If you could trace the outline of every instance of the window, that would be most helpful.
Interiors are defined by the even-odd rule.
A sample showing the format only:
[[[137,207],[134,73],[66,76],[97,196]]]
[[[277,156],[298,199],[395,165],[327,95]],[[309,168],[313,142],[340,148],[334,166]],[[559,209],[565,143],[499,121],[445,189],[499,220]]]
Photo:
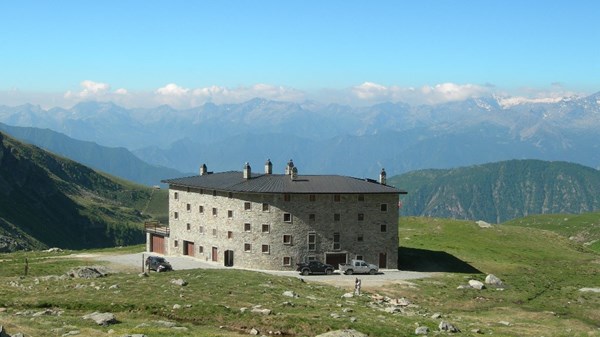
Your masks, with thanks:
[[[307,262],[313,261],[317,260],[316,256],[307,256],[306,259]]]
[[[265,233],[269,233],[270,231],[270,225],[268,224],[262,224],[262,232]]]
[[[363,242],[364,238],[363,234],[358,234],[357,239],[358,242]]]
[[[251,224],[249,223],[244,223],[244,231],[247,232],[251,232]]]
[[[359,194],[357,198],[359,202],[360,201],[364,201],[365,199],[365,198],[364,194]]]
[[[233,218],[233,212],[232,210],[228,210],[228,218],[231,219]]]
[[[284,236],[283,234],[283,244],[288,245],[292,245],[292,235],[285,234]]]
[[[251,252],[252,245],[249,243],[244,243],[244,251],[247,252]]]
[[[178,219],[179,217],[178,216],[178,212],[174,212],[174,219]]]
[[[308,233],[308,250],[311,251],[315,251],[316,249],[316,233],[312,232],[310,233]]]
[[[382,224],[380,227],[381,232],[387,232],[387,226],[386,224]]]
[[[233,198],[233,193],[232,192],[228,192],[228,198],[231,198],[229,199]]]
[[[309,216],[309,221],[313,221],[313,223],[316,219],[316,215],[314,213],[310,213]]]
[[[217,192],[218,191],[214,190],[212,192],[213,197],[216,197],[217,196]]]
[[[339,250],[341,249],[340,238],[340,234],[339,232],[335,232],[333,236],[333,250]]]
[[[335,213],[334,216],[334,221],[340,221],[341,217],[341,214],[339,213]]]
[[[228,239],[232,239],[233,237],[233,233],[232,231],[228,231],[227,233],[227,237]]]
[[[244,205],[244,210],[248,211],[251,210],[251,203],[249,202],[245,202]]]
[[[174,192],[173,197],[176,201],[178,198],[178,192]]]
[[[363,256],[361,255],[356,255],[356,260],[364,260]]]
[[[291,257],[287,256],[284,256],[282,262],[283,266],[290,266],[292,265],[292,261]]]
[[[191,211],[191,204],[187,203],[186,205],[186,209],[188,212]]]
[[[201,254],[203,254],[204,251],[203,246],[199,246],[198,248],[198,252]]]
[[[382,212],[387,212],[387,206],[389,206],[385,203],[382,203],[380,206],[381,213]]]
[[[312,194],[310,194],[309,197],[309,201],[311,202],[315,202],[316,200],[316,195]]]
[[[214,208],[213,206],[212,210],[212,214],[213,216],[217,216],[217,208]]]
[[[267,203],[263,203],[262,206],[262,211],[264,212],[268,212],[269,210],[269,204]]]
[[[199,213],[203,214],[204,212],[204,208],[201,204],[199,207]]]
[[[284,213],[283,216],[283,220],[284,222],[288,222],[291,223],[292,221],[292,217],[290,213]]]
[[[333,200],[335,201],[333,202],[340,202],[341,200],[341,196],[338,194],[334,194]]]
[[[286,193],[285,195],[284,193],[284,201],[288,202],[291,201],[291,195]]]
[[[270,252],[270,246],[268,245],[263,244],[261,249],[262,253],[267,254],[271,253]]]
[[[189,231],[191,228],[191,224],[189,223],[186,224],[186,229]]]
[[[358,221],[364,221],[364,213],[358,213],[358,218],[357,216]]]
[[[203,226],[199,226],[199,232],[200,234],[204,234],[204,227]]]
[[[174,247],[178,247],[178,240],[175,240],[174,243]]]
[[[217,235],[217,229],[212,229],[212,234],[215,238]]]

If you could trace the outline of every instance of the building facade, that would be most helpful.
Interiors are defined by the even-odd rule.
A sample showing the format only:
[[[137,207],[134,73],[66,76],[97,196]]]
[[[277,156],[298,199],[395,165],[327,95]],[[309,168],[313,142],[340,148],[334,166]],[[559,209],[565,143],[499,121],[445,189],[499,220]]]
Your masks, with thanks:
[[[252,174],[250,165],[246,164],[242,172],[210,173],[203,164],[199,176],[165,180],[169,187],[169,225],[167,229],[158,226],[153,229],[147,226],[147,250],[173,256],[184,255],[237,267],[276,270],[294,270],[297,263],[314,259],[333,264],[345,263],[351,259],[364,259],[383,268],[398,268],[398,195],[404,192],[385,184],[385,173],[383,169],[379,181],[331,175],[299,175],[291,160],[288,164],[284,174],[273,174],[271,161],[266,161],[264,174]]]

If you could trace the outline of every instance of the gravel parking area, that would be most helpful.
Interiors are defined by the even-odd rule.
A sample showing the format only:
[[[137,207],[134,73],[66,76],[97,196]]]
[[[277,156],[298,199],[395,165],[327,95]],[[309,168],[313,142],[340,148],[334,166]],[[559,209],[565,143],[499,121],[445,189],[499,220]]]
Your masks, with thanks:
[[[316,275],[302,276],[296,271],[278,271],[246,269],[275,275],[299,278],[303,279],[308,282],[317,282],[344,287],[353,288],[356,278],[360,278],[363,288],[378,287],[390,284],[410,284],[410,280],[426,278],[431,276],[427,273],[386,269],[381,270],[379,274],[373,275],[347,275],[337,272],[331,275]],[[156,254],[144,253],[137,253],[133,254],[105,255],[88,256],[95,260],[106,261],[115,265],[114,268],[123,270],[126,269],[133,271],[137,270],[141,273],[143,266],[143,262],[147,256]],[[209,261],[203,261],[191,257],[183,256],[169,256],[165,258],[172,264],[174,270],[199,269],[228,269],[232,267],[225,267],[220,263]]]

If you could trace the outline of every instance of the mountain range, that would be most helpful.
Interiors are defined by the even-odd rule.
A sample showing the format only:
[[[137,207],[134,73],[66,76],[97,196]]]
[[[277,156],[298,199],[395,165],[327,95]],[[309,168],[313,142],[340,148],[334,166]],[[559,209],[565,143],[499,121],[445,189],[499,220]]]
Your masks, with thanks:
[[[566,98],[554,103],[523,103],[511,105],[496,97],[485,97],[434,105],[411,106],[403,103],[387,103],[364,107],[354,107],[334,104],[277,102],[257,98],[244,103],[216,105],[211,103],[189,109],[180,110],[165,106],[141,109],[130,109],[104,102],[84,102],[69,108],[42,109],[38,106],[26,105],[14,107],[0,106],[0,122],[13,126],[47,128],[76,139],[111,147],[124,147],[149,164],[176,169],[181,172],[196,172],[203,162],[213,171],[238,170],[247,162],[259,168],[268,158],[273,162],[275,171],[283,171],[286,161],[293,159],[301,174],[338,174],[370,178],[376,177],[383,166],[390,175],[426,168],[448,168],[514,159],[535,159],[573,162],[596,168],[600,166],[600,93],[585,97]]]
[[[497,223],[534,214],[578,214],[600,210],[600,171],[574,163],[533,160],[512,160],[452,169],[438,169],[418,170],[390,178],[389,183],[404,189],[409,193],[402,197],[402,215],[428,216],[461,219],[481,220],[491,223]]]

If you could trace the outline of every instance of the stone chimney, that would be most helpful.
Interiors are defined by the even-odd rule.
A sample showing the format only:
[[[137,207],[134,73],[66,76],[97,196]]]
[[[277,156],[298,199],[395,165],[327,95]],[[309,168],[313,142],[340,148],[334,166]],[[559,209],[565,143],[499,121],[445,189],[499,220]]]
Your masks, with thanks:
[[[294,167],[294,165],[292,159],[290,159],[286,166],[285,173],[286,175],[290,175],[292,174],[292,170]]]
[[[207,174],[207,166],[205,164],[201,164],[203,165],[200,168],[200,175],[202,176]]]
[[[272,164],[270,160],[271,159],[268,159],[265,164],[265,172],[263,172],[267,175],[273,174],[272,173]]]
[[[379,183],[383,185],[385,185],[387,184],[386,173],[384,168],[382,168],[382,169],[379,176]]]
[[[243,178],[246,179],[250,179],[251,177],[251,168],[248,162],[246,162],[243,169]]]
[[[291,175],[291,180],[296,180],[298,175],[298,171],[296,167],[292,167],[290,177]]]

